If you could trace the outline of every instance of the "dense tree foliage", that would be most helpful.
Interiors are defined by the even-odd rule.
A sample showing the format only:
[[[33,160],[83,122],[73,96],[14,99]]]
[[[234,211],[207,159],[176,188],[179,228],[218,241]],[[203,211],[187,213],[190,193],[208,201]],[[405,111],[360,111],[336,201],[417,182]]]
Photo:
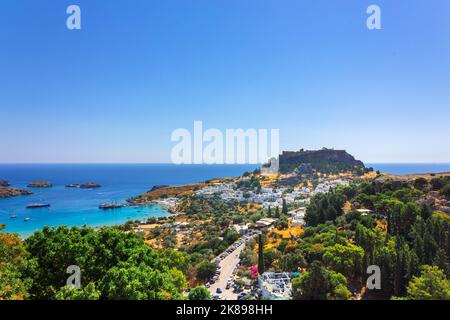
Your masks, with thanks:
[[[28,293],[27,291],[31,281],[26,277],[27,259],[26,261],[27,254],[23,246],[22,242],[16,234],[2,233],[4,226],[0,224],[0,300],[21,300],[28,297]]]
[[[198,264],[197,269],[197,275],[198,279],[205,281],[209,279],[213,276],[214,276],[216,269],[216,265],[206,260],[204,260]]]
[[[414,186],[416,189],[423,190],[429,185],[428,182],[428,180],[422,177],[423,178],[418,178],[414,180]]]
[[[305,218],[306,224],[298,233],[293,232],[287,218],[288,207],[285,200],[280,208],[268,209],[243,210],[242,204],[232,202],[226,203],[215,197],[206,199],[195,196],[185,196],[183,201],[196,241],[179,245],[175,232],[165,232],[171,228],[162,226],[151,230],[151,239],[159,239],[162,249],[155,249],[145,243],[141,237],[130,231],[130,225],[123,227],[106,227],[96,231],[90,228],[45,228],[22,242],[16,235],[0,232],[0,299],[59,299],[63,300],[126,299],[183,299],[182,292],[188,287],[187,278],[193,283],[210,279],[216,273],[216,265],[210,261],[229,247],[241,235],[231,228],[233,224],[254,222],[266,216],[277,217],[276,229],[249,241],[241,254],[241,275],[248,275],[250,266],[261,273],[265,271],[301,273],[293,281],[294,299],[342,299],[359,298],[358,293],[398,299],[449,299],[450,253],[450,216],[443,212],[437,212],[436,205],[429,201],[430,194],[440,199],[435,203],[445,203],[444,197],[448,197],[449,179],[440,177],[428,181],[422,178],[411,181],[376,181],[340,186],[329,192],[316,194],[307,206]],[[368,265],[378,265],[381,271],[381,290],[365,290]],[[80,266],[82,287],[78,289],[68,289],[66,268],[71,265]],[[192,300],[210,299],[209,291],[202,286],[191,289],[188,298]],[[260,188],[252,176],[241,187],[249,189]],[[169,225],[175,221],[168,216],[163,223]],[[176,246],[178,250],[169,249]]]
[[[24,248],[29,254],[24,272],[29,276],[31,283],[28,291],[31,298],[37,299],[181,299],[181,293],[187,286],[186,278],[182,270],[186,271],[188,267],[187,257],[168,249],[159,251],[152,249],[133,233],[125,233],[114,227],[106,227],[96,232],[90,228],[65,227],[53,228],[47,227],[25,240]],[[65,286],[69,276],[66,272],[67,268],[72,265],[80,267],[82,289],[70,289]]]
[[[323,261],[332,269],[343,274],[348,277],[356,276],[361,275],[362,271],[362,264],[364,253],[363,249],[357,246],[350,243],[345,244],[347,245],[337,244],[330,247],[326,248],[323,256]]]
[[[58,300],[96,300],[100,299],[101,293],[100,291],[96,289],[94,283],[89,283],[88,285],[78,289],[66,287],[61,288],[56,294],[55,298]]]
[[[312,198],[308,207],[306,211],[305,220],[308,225],[313,226],[324,223],[327,221],[333,221],[344,212],[342,210],[345,198],[341,192],[333,191],[328,193],[320,193],[316,195]]]
[[[265,267],[263,249],[264,249],[263,240],[261,235],[259,235],[258,238],[258,270],[259,274],[260,274],[264,273]]]
[[[434,178],[429,184],[427,180],[419,178],[411,184],[405,181],[366,182],[339,187],[326,194],[317,194],[311,200],[306,212],[306,221],[308,225],[298,242],[297,247],[306,259],[308,272],[312,272],[312,264],[318,262],[322,263],[322,268],[345,275],[349,280],[363,283],[367,277],[365,270],[370,265],[378,265],[381,270],[381,289],[375,291],[387,297],[421,297],[420,293],[413,295],[409,293],[421,277],[425,277],[423,270],[421,276],[421,266],[430,265],[439,269],[445,280],[450,274],[450,220],[448,215],[443,213],[434,213],[428,204],[420,201],[422,194],[431,188],[446,196],[441,190],[448,184],[448,178]],[[353,210],[342,211],[342,204],[348,200],[352,208],[366,208],[373,211],[369,214],[363,213]],[[321,278],[316,265],[315,276],[323,282],[323,269]],[[322,292],[311,296],[325,298],[330,291],[326,294]],[[426,273],[431,279],[437,271]],[[300,279],[295,282],[300,286]],[[438,281],[444,285],[448,282]],[[446,295],[439,294],[440,299]]]
[[[203,286],[199,286],[194,288],[189,292],[188,297],[189,300],[209,300],[211,299],[211,295],[209,290],[205,287]]]
[[[347,299],[351,294],[346,287],[347,283],[347,279],[342,274],[325,269],[319,262],[315,261],[311,266],[310,270],[304,273],[299,277],[294,279],[292,284],[293,286],[293,298],[299,300],[314,300],[337,299]]]
[[[438,299],[443,300],[450,300],[450,280],[447,278],[442,270],[435,266],[428,266],[426,265],[421,268],[421,272],[420,276],[414,277],[409,283],[407,289],[407,298],[415,300],[434,300]]]

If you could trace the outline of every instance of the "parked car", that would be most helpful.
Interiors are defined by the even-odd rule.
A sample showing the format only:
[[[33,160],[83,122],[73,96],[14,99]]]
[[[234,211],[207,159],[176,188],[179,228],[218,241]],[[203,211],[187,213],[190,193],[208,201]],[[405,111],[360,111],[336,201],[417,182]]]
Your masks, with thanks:
[[[238,300],[244,300],[246,298],[247,294],[242,292],[242,294],[241,292],[238,296]]]
[[[221,294],[222,292],[222,290],[219,286],[216,290],[217,295],[218,294]]]

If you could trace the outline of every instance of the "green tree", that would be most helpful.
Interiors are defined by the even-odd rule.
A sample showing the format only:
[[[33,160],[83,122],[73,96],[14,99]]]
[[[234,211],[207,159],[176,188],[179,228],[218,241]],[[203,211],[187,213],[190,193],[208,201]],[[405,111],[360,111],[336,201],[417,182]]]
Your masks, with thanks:
[[[323,256],[323,260],[325,264],[335,271],[339,272],[349,277],[361,274],[362,265],[364,254],[363,249],[356,245],[348,243],[347,245],[337,244],[331,247],[326,248],[325,252]]]
[[[432,210],[430,206],[424,203],[421,206],[420,211],[420,215],[423,220],[425,220],[429,219],[432,215]]]
[[[198,264],[197,267],[197,276],[200,280],[204,281],[208,280],[214,276],[217,268],[215,264],[207,260],[204,260]]]
[[[336,298],[344,296],[348,296],[343,287],[346,288],[347,282],[346,278],[342,274],[325,269],[318,261],[314,261],[311,266],[310,270],[304,273],[299,277],[295,278],[292,283],[293,291],[293,298],[297,300],[323,300]]]
[[[440,189],[440,191],[441,195],[445,197],[449,200],[450,200],[450,183],[448,183]]]
[[[310,202],[306,209],[305,220],[308,225],[313,226],[324,223],[327,221],[333,221],[343,213],[342,208],[344,204],[344,200],[345,198],[342,193],[341,189],[337,191],[335,190],[328,193],[321,193],[317,194],[311,198]]]
[[[283,197],[282,204],[282,214],[287,215],[288,213],[288,209],[286,200]]]
[[[284,230],[288,228],[289,226],[289,224],[287,218],[283,215],[275,224],[276,228],[280,230]]]
[[[379,266],[381,271],[381,290],[384,294],[388,296],[392,294],[394,289],[395,268],[397,255],[396,254],[395,242],[394,239],[388,239],[384,245],[376,249],[374,253],[374,264]]]
[[[275,216],[274,214],[275,218],[279,219],[280,217],[280,212],[279,207],[276,207],[275,210]]]
[[[450,280],[446,278],[445,274],[442,270],[435,266],[430,266],[426,265],[421,267],[421,275],[417,277],[413,277],[409,283],[407,287],[407,298],[415,300],[450,300]]]
[[[368,228],[359,223],[358,223],[356,227],[355,234],[355,238],[356,242],[364,251],[363,270],[366,270],[367,266],[372,264],[374,259],[374,253],[375,249],[382,245],[383,235],[381,231],[377,228]]]
[[[263,274],[265,269],[264,260],[264,247],[263,243],[262,236],[260,233],[258,236],[258,272],[259,274]]]
[[[25,270],[30,264],[27,257],[28,256],[22,243],[17,234],[5,233],[2,231],[5,225],[0,225],[0,300],[20,300],[28,298],[28,289],[31,281],[25,277]]]
[[[209,290],[203,286],[199,286],[192,289],[191,290],[188,295],[188,299],[191,300],[211,300],[211,295]]]
[[[280,267],[281,265],[282,270],[288,271],[290,272],[294,272],[299,270],[299,268],[304,268],[308,265],[302,253],[300,252],[295,252],[293,253],[285,254],[281,256]]]
[[[402,209],[400,213],[400,219],[401,223],[399,229],[399,233],[404,236],[408,236],[411,229],[417,218],[420,214],[420,209],[416,204],[412,202],[408,202]]]
[[[79,228],[75,227],[71,228],[64,227],[52,228],[47,227],[25,240],[25,247],[32,257],[32,267],[26,269],[34,282],[29,291],[33,299],[56,299],[58,293],[66,284],[67,277],[66,268],[71,265],[77,265],[81,268],[82,283],[93,283],[101,293],[100,299],[163,299],[177,299],[186,286],[186,279],[184,274],[174,266],[183,260],[182,256],[163,250],[154,250],[144,243],[143,239],[132,233],[123,232],[116,227],[105,227],[97,231],[87,227]],[[73,295],[87,293],[85,292],[72,292]],[[66,292],[62,292],[58,297],[65,297]],[[180,266],[185,269],[185,261]]]
[[[414,180],[414,186],[416,189],[423,190],[428,186],[428,181],[426,179],[421,177]]]
[[[351,293],[346,286],[342,284],[338,284],[333,290],[332,292],[327,295],[327,299],[330,300],[348,300],[352,295]]]
[[[230,245],[232,244],[240,238],[240,234],[234,230],[228,229],[223,235],[223,239]]]
[[[177,269],[173,269],[169,272],[161,272],[144,264],[137,265],[126,263],[122,263],[110,269],[102,280],[100,286],[102,293],[107,299],[114,300],[163,300],[182,299],[181,291],[185,289],[187,284],[183,274]]]
[[[58,300],[98,300],[101,295],[101,291],[97,290],[94,283],[89,283],[88,285],[80,289],[70,288],[66,286],[61,288],[56,294],[55,298]]]
[[[432,189],[436,191],[441,189],[442,188],[449,182],[450,182],[450,177],[437,177],[430,180],[430,183],[432,187]]]

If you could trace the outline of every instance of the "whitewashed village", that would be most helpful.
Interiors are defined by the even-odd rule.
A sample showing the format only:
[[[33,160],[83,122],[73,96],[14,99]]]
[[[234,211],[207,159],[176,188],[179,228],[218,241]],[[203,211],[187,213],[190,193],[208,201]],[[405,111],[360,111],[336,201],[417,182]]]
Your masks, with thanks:
[[[281,300],[288,300],[292,298],[292,290],[291,281],[295,274],[286,272],[266,272],[258,276],[255,287],[248,278],[240,277],[237,272],[240,265],[239,255],[243,250],[249,240],[253,239],[264,230],[268,233],[279,219],[275,216],[260,219],[253,223],[231,224],[230,228],[236,231],[242,237],[212,261],[218,266],[215,274],[205,285],[211,292],[212,300],[258,299]],[[315,187],[262,187],[250,189],[239,187],[250,181],[251,177],[241,177],[237,180],[213,183],[194,191],[195,196],[205,199],[219,199],[226,203],[256,204],[264,210],[282,210],[283,202],[291,208],[287,214],[289,226],[302,228],[304,225],[305,207],[309,202],[311,197],[318,193],[326,193],[340,185],[349,185],[351,179],[336,179],[326,180],[320,183]],[[162,224],[161,226],[179,234],[190,236],[192,223],[175,221]],[[172,210],[180,204],[181,198],[177,197],[154,200],[158,204]],[[237,279],[244,282],[242,291],[234,284]],[[134,231],[141,232],[147,231],[144,225],[143,228],[138,228]]]

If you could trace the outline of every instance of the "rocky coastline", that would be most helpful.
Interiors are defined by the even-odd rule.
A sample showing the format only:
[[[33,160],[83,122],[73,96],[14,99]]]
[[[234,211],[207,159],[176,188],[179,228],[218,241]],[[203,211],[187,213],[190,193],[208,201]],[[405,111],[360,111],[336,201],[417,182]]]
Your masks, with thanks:
[[[48,188],[52,187],[52,183],[48,181],[33,181],[27,185],[27,187],[32,188]]]
[[[6,187],[0,187],[0,198],[9,198],[18,196],[23,195],[29,195],[33,193],[31,191],[14,188]]]

